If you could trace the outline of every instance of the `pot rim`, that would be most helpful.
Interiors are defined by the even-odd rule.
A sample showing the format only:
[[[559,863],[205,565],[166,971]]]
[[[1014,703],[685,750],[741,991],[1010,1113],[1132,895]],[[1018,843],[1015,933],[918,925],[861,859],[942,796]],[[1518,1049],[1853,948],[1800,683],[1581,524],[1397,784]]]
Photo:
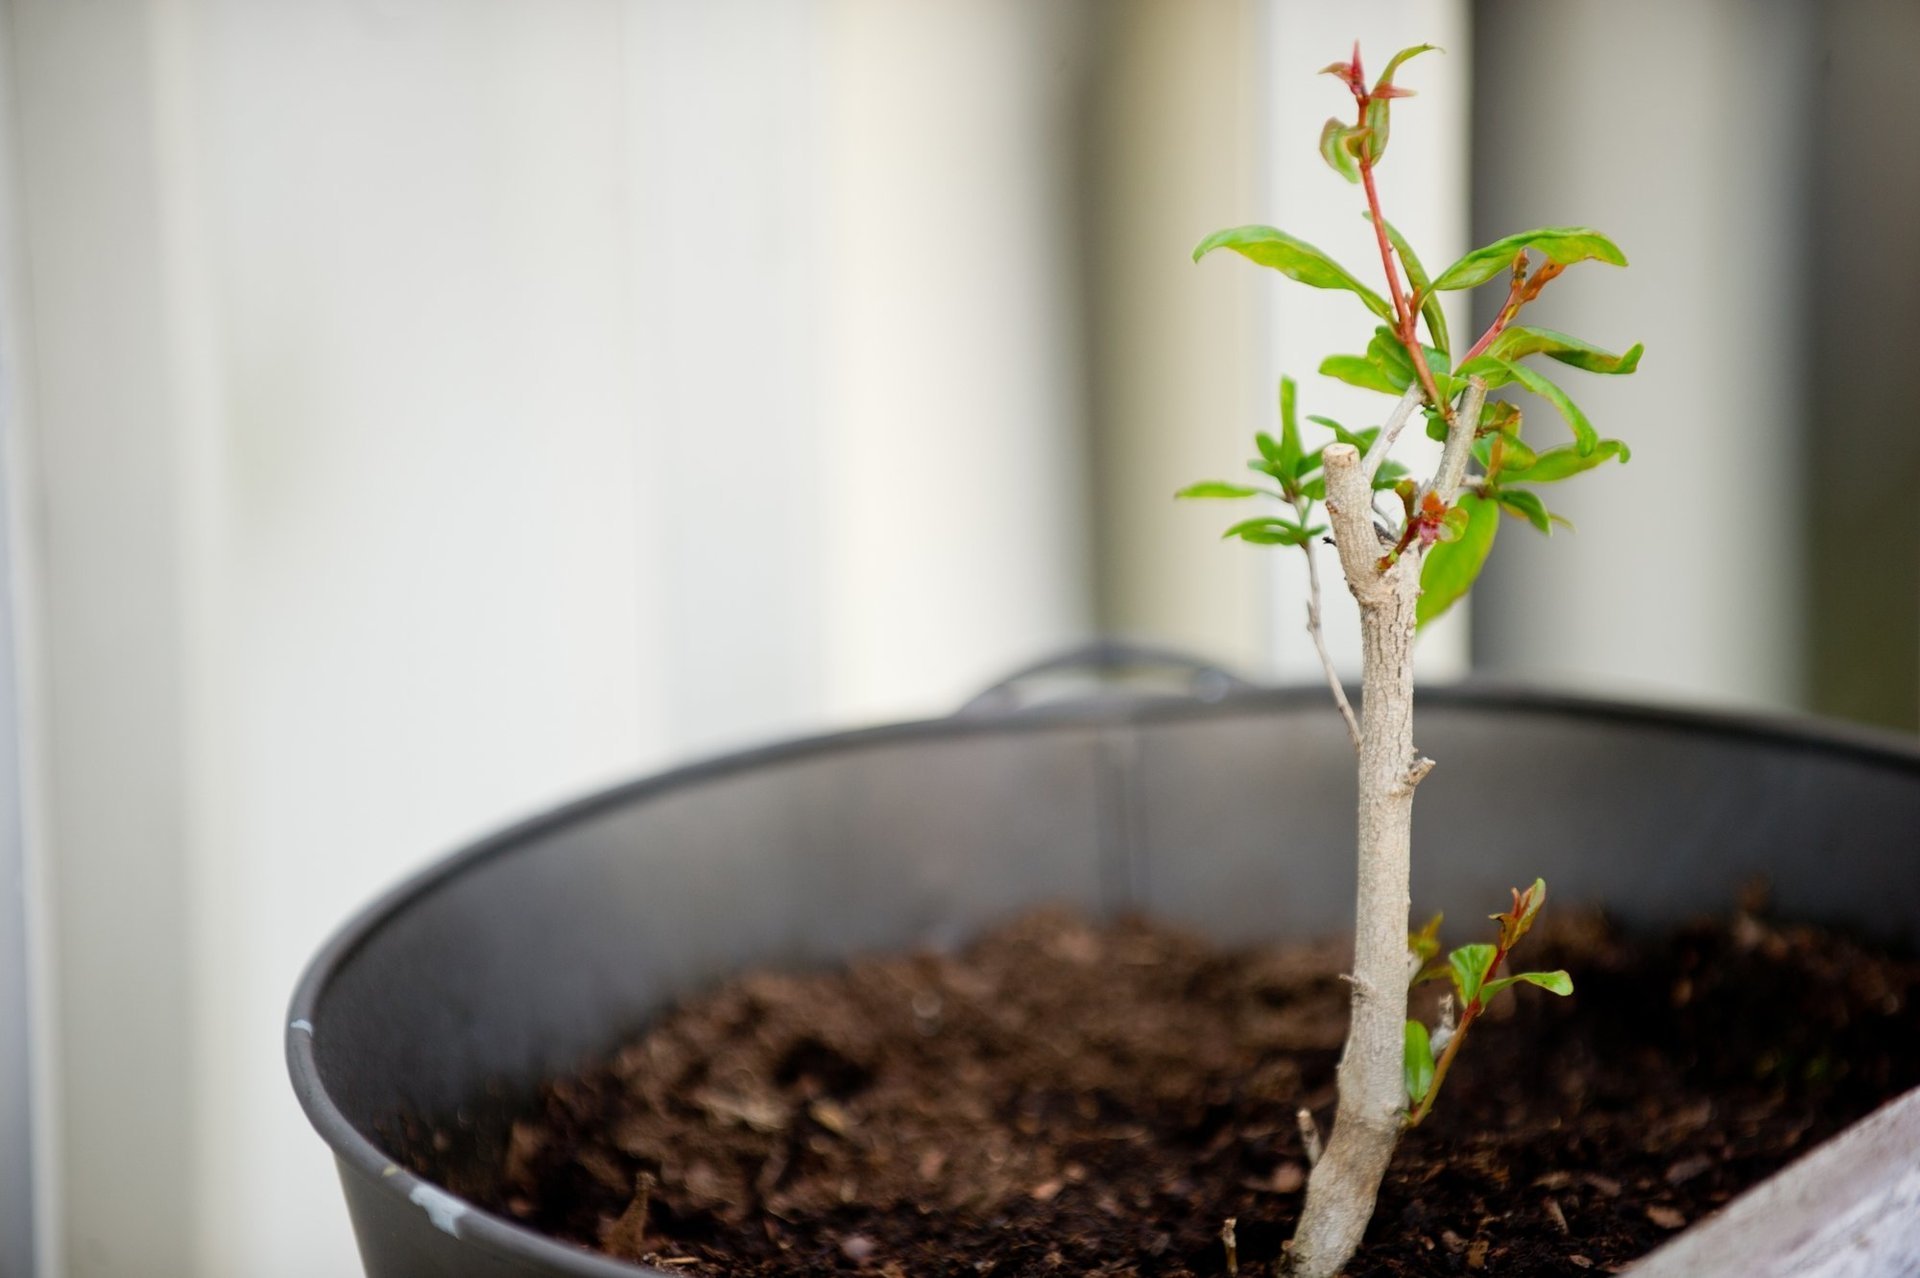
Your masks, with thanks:
[[[417,899],[464,872],[524,842],[619,805],[686,785],[771,765],[872,746],[946,736],[1068,730],[1113,723],[1148,723],[1260,713],[1326,699],[1326,687],[1317,683],[1235,690],[1216,700],[1112,693],[1007,711],[901,722],[829,732],[713,755],[593,791],[506,826],[436,859],[377,896],[336,929],[307,964],[295,988],[286,1021],[286,1062],[296,1096],[309,1122],[341,1161],[396,1198],[426,1209],[440,1228],[463,1241],[588,1278],[621,1278],[666,1272],[568,1244],[467,1202],[401,1167],[341,1114],[320,1078],[314,1051],[314,1011],[335,974],[375,932]],[[1548,689],[1522,683],[1471,679],[1418,689],[1421,702],[1446,706],[1568,717],[1780,745],[1920,774],[1920,737],[1812,716],[1663,704]]]

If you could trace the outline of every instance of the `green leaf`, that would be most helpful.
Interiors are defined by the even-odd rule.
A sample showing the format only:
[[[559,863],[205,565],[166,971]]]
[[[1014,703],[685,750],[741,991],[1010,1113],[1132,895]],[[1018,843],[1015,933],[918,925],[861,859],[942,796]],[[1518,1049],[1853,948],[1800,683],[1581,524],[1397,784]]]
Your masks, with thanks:
[[[1543,354],[1571,366],[1599,374],[1622,375],[1634,372],[1644,352],[1644,345],[1636,344],[1623,354],[1615,355],[1580,339],[1553,330],[1515,325],[1502,330],[1484,353],[1497,359],[1513,361],[1534,354]]]
[[[1498,500],[1501,507],[1529,521],[1541,533],[1550,535],[1552,530],[1552,519],[1540,498],[1534,493],[1521,489],[1503,489],[1498,492]]]
[[[1531,484],[1560,481],[1598,466],[1616,455],[1623,464],[1630,459],[1630,449],[1619,440],[1605,439],[1597,441],[1591,451],[1583,454],[1572,444],[1540,453],[1532,465],[1510,476],[1514,480]]]
[[[1489,438],[1498,440],[1501,445],[1501,469],[1503,473],[1510,471],[1523,471],[1533,466],[1537,461],[1537,453],[1516,434],[1502,432]]]
[[[1521,936],[1529,928],[1542,909],[1547,895],[1547,887],[1543,878],[1537,877],[1535,881],[1525,892],[1520,894],[1521,908],[1518,914],[1517,920]]]
[[[1410,952],[1423,963],[1435,957],[1440,950],[1439,930],[1444,921],[1444,913],[1435,913],[1419,931],[1409,934],[1408,947]]]
[[[1459,378],[1479,377],[1490,391],[1501,388],[1515,380],[1511,364],[1489,353],[1484,353],[1463,364],[1457,372]],[[1489,405],[1501,401],[1488,400]]]
[[[1377,81],[1368,105],[1365,118],[1367,133],[1363,143],[1370,162],[1377,163],[1384,155],[1388,142],[1390,127],[1390,106],[1393,94],[1384,92],[1392,87],[1392,78],[1399,66],[1412,57],[1436,47],[1432,45],[1420,45],[1401,50],[1388,64]]]
[[[1429,335],[1450,362],[1451,341],[1444,313],[1436,292],[1423,287],[1421,312],[1427,324]],[[1409,260],[1403,254],[1403,261]]]
[[[1367,348],[1367,359],[1384,372],[1400,391],[1404,391],[1414,380],[1414,368],[1405,347],[1391,329],[1385,326],[1377,326]]]
[[[1386,65],[1376,82],[1373,92],[1377,94],[1384,88],[1392,84],[1394,75],[1400,66],[1414,57],[1429,51],[1439,51],[1441,47],[1428,43],[1424,43],[1404,48],[1395,54]]]
[[[1323,526],[1307,527],[1292,521],[1271,517],[1263,517],[1241,521],[1222,534],[1222,540],[1236,537],[1253,544],[1298,546],[1328,530]]]
[[[1404,1077],[1410,1103],[1416,1104],[1425,1097],[1432,1084],[1435,1067],[1435,1062],[1428,1031],[1424,1024],[1415,1020],[1408,1020],[1406,1024],[1404,1054]]]
[[[1176,499],[1240,499],[1264,495],[1279,496],[1259,488],[1237,485],[1220,481],[1203,481],[1188,486],[1175,493]]]
[[[1279,399],[1279,411],[1282,427],[1279,456],[1273,459],[1291,474],[1295,472],[1302,450],[1296,415],[1297,386],[1293,378],[1284,376],[1280,380]]]
[[[1370,163],[1378,163],[1384,155],[1390,130],[1390,98],[1378,97],[1368,101],[1365,113],[1365,127],[1359,132],[1358,145],[1364,149]]]
[[[1380,427],[1370,427],[1358,432],[1350,431],[1338,422],[1325,416],[1309,415],[1307,419],[1332,431],[1339,442],[1347,444],[1353,447],[1364,456],[1369,450],[1380,432]]]
[[[1563,997],[1573,993],[1573,984],[1568,973],[1563,970],[1556,970],[1551,972],[1527,972],[1485,983],[1482,990],[1483,998],[1490,999],[1502,991],[1519,983],[1531,984]]]
[[[1588,259],[1598,260],[1623,267],[1628,263],[1621,251],[1605,236],[1589,228],[1569,227],[1552,227],[1532,230],[1508,236],[1470,252],[1452,264],[1435,279],[1434,287],[1441,292],[1474,287],[1508,270],[1517,254],[1528,249],[1540,251],[1553,261],[1565,265]]]
[[[1365,130],[1348,125],[1336,118],[1329,118],[1324,125],[1320,140],[1320,152],[1327,165],[1351,183],[1358,184],[1361,179],[1357,161],[1350,143],[1355,133],[1364,134]]]
[[[1295,462],[1293,469],[1293,474],[1296,479],[1301,479],[1320,469],[1324,450],[1324,445],[1303,453]]]
[[[1320,365],[1319,373],[1359,387],[1397,396],[1404,393],[1417,375],[1406,349],[1391,328],[1377,325],[1364,356],[1338,355],[1329,357]],[[1443,396],[1450,396],[1452,384],[1448,359],[1445,353],[1436,348],[1423,346],[1428,365]]]
[[[1406,465],[1390,460],[1384,460],[1375,475],[1372,486],[1374,491],[1381,491],[1393,489],[1398,482],[1410,473]]]
[[[1509,401],[1488,399],[1484,404],[1476,433],[1500,432],[1517,439],[1521,431],[1523,416],[1519,409]]]
[[[1486,943],[1476,943],[1460,947],[1450,952],[1448,959],[1453,978],[1453,982],[1463,1010],[1479,996],[1497,954],[1496,946]]]
[[[1552,403],[1565,419],[1574,432],[1577,451],[1583,456],[1591,454],[1599,444],[1598,433],[1584,413],[1559,386],[1529,366],[1511,361],[1495,360],[1493,362],[1506,370],[1515,382]]]
[[[1252,225],[1218,231],[1204,240],[1192,252],[1195,261],[1217,248],[1229,248],[1259,265],[1270,267],[1299,282],[1321,289],[1344,289],[1355,293],[1378,318],[1391,322],[1394,318],[1391,304],[1317,248],[1271,227]]]
[[[1403,390],[1414,381],[1416,372],[1406,347],[1391,328],[1377,325],[1368,347],[1367,358],[1382,368]],[[1451,399],[1450,376],[1450,362],[1444,352],[1423,344],[1422,348],[1429,370],[1434,376],[1437,388],[1444,397]]]
[[[1427,324],[1429,335],[1450,363],[1451,342],[1444,313],[1430,279],[1422,263],[1404,238],[1390,222],[1383,222],[1387,235],[1399,258],[1414,289],[1422,296],[1421,313]],[[1371,223],[1372,217],[1370,212],[1362,215]]]
[[[1413,386],[1413,361],[1407,358],[1407,349],[1394,334],[1394,330],[1383,325],[1373,331],[1373,338],[1367,342],[1367,363],[1380,370],[1399,391]]]
[[[1348,355],[1335,355],[1325,359],[1318,369],[1320,374],[1363,388],[1397,396],[1405,391],[1407,382],[1396,383],[1381,366],[1364,356]]]
[[[1513,902],[1510,910],[1488,916],[1500,925],[1500,945],[1504,949],[1511,951],[1527,933],[1541,909],[1546,898],[1546,885],[1543,879],[1538,878],[1525,891],[1510,889]]]
[[[1428,550],[1422,570],[1421,595],[1416,608],[1417,625],[1423,626],[1442,614],[1468,592],[1484,564],[1499,525],[1499,505],[1469,492],[1461,497],[1459,507],[1467,512],[1467,525],[1455,539],[1436,544]]]

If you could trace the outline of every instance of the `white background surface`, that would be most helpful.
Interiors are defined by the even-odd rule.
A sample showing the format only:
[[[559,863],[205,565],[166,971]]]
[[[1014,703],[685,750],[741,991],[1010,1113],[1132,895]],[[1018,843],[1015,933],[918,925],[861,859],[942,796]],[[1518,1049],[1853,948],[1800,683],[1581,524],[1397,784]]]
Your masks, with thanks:
[[[300,965],[350,910],[430,856],[520,812],[681,756],[834,723],[942,712],[999,671],[1088,630],[1079,498],[1064,439],[1076,416],[1052,167],[1060,105],[1044,69],[1051,23],[1013,2],[929,7],[542,3],[17,5],[9,12],[32,409],[34,560],[47,708],[44,856],[52,895],[49,1132],[59,1153],[47,1266],[79,1275],[338,1275],[355,1263],[330,1161],[291,1101],[280,1059],[282,1009]]]

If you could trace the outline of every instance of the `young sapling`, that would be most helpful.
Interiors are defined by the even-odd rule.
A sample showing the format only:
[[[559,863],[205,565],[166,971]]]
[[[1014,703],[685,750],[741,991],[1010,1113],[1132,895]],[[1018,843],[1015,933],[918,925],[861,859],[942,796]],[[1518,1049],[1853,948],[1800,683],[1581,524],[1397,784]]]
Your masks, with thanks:
[[[1338,1108],[1331,1136],[1314,1164],[1288,1261],[1297,1278],[1333,1278],[1357,1249],[1400,1132],[1425,1120],[1469,1031],[1491,998],[1521,982],[1566,995],[1573,987],[1566,972],[1497,974],[1545,901],[1543,881],[1515,894],[1494,942],[1465,945],[1439,960],[1438,920],[1408,936],[1411,821],[1414,791],[1434,765],[1413,744],[1413,644],[1416,631],[1470,591],[1506,514],[1548,534],[1565,520],[1549,511],[1536,489],[1630,455],[1625,443],[1603,438],[1564,390],[1525,361],[1539,355],[1594,374],[1631,374],[1643,353],[1639,344],[1618,355],[1563,333],[1515,321],[1567,267],[1589,260],[1624,267],[1626,258],[1607,237],[1583,227],[1549,227],[1512,235],[1470,252],[1433,276],[1383,213],[1376,171],[1388,148],[1392,100],[1412,95],[1393,80],[1403,64],[1435,46],[1402,49],[1369,85],[1356,44],[1351,60],[1326,67],[1352,94],[1356,116],[1326,121],[1320,152],[1334,172],[1361,188],[1387,288],[1384,297],[1319,249],[1269,226],[1244,226],[1215,233],[1193,250],[1195,261],[1222,247],[1311,287],[1351,292],[1379,322],[1364,354],[1328,357],[1318,371],[1339,381],[1398,397],[1381,425],[1355,431],[1323,416],[1307,416],[1333,438],[1309,449],[1299,426],[1296,383],[1280,381],[1280,437],[1261,432],[1249,467],[1271,484],[1198,483],[1177,494],[1188,499],[1275,499],[1287,512],[1239,520],[1224,535],[1255,544],[1300,547],[1308,568],[1307,627],[1358,758],[1358,888],[1350,1028],[1338,1070]],[[1357,713],[1341,684],[1323,638],[1316,547],[1329,532],[1348,589],[1360,608],[1363,695]],[[1499,277],[1506,278],[1507,296],[1487,329],[1456,358],[1440,300],[1443,292],[1474,289]],[[1488,393],[1515,387],[1544,399],[1572,431],[1570,441],[1541,449],[1523,439],[1523,410]],[[1418,481],[1388,453],[1417,412],[1443,451],[1433,474]],[[1450,1009],[1433,1029],[1407,1016],[1409,984],[1433,978],[1452,982]]]

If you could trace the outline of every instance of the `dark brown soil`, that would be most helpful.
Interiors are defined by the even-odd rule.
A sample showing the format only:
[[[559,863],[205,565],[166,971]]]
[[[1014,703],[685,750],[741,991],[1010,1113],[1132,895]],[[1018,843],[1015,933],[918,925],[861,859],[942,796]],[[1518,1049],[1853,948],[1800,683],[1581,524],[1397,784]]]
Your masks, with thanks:
[[[1345,1013],[1340,946],[1219,950],[1185,933],[1135,920],[1103,928],[1053,912],[1017,920],[960,954],[877,958],[829,975],[751,974],[665,1017],[642,1039],[582,1076],[552,1083],[508,1132],[414,1130],[415,1167],[486,1205],[558,1236],[690,1275],[1225,1275],[1221,1223],[1235,1218],[1240,1273],[1269,1274],[1300,1207],[1305,1164],[1294,1112],[1304,1103],[1326,1124]],[[1523,986],[1478,1024],[1432,1118],[1402,1141],[1354,1275],[1561,1275],[1619,1267],[1920,1078],[1920,963],[1870,952],[1839,936],[1741,919],[1631,944],[1596,920],[1558,924],[1522,947],[1523,967],[1568,967],[1579,988],[1565,1001]]]

